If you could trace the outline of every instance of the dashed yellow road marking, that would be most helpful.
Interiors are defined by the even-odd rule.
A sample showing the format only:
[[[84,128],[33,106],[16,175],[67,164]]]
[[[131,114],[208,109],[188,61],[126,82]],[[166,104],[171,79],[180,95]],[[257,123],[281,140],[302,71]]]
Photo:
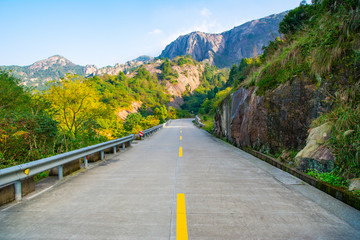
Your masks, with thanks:
[[[187,223],[186,216],[185,197],[184,193],[178,193],[177,196],[177,213],[176,232],[176,240],[188,240]]]
[[[183,151],[182,147],[179,147],[179,157],[182,157],[183,155]]]
[[[182,133],[182,131],[179,132]]]
[[[180,136],[180,140],[182,140],[182,136]]]

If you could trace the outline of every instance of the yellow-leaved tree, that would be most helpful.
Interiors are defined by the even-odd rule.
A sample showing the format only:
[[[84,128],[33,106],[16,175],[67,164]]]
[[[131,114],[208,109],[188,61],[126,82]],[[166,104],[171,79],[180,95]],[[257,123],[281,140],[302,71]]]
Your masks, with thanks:
[[[45,98],[49,100],[51,103],[55,118],[59,123],[59,125],[63,132],[75,137],[81,133],[89,130],[90,122],[96,122],[96,119],[104,117],[107,112],[106,105],[99,101],[99,96],[95,89],[91,85],[87,83],[85,79],[76,75],[72,76],[68,75],[66,78],[53,84],[45,94]]]

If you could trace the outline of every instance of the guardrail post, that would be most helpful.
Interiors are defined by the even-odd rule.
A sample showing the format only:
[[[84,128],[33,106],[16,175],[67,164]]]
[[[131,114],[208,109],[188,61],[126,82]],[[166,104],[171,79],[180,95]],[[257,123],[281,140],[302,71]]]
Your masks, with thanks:
[[[15,200],[18,201],[22,200],[22,190],[21,181],[16,181],[14,182],[15,190]]]
[[[88,168],[88,160],[86,155],[84,158],[84,164],[85,168]]]
[[[113,154],[116,154],[116,146],[114,146],[113,149]]]
[[[125,143],[122,144],[122,149],[125,149]],[[131,145],[131,140],[130,143]]]
[[[104,151],[101,151],[101,160],[104,160]]]
[[[59,165],[58,168],[58,178],[60,181],[63,177],[63,165]]]

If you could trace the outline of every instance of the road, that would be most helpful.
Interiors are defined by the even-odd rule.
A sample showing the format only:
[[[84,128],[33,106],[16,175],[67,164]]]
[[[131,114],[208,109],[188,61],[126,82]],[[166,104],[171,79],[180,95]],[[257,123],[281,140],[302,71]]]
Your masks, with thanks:
[[[174,240],[180,232],[177,228],[182,224],[181,231],[186,231],[189,239],[360,239],[360,215],[358,211],[328,196],[323,195],[290,175],[275,168],[193,126],[191,119],[173,120],[167,127],[152,136],[136,143],[130,148],[115,155],[94,167],[62,181],[47,191],[5,208],[0,209],[0,239],[149,239],[157,240],[166,239]],[[186,200],[182,204],[177,199],[181,192]],[[177,213],[181,208],[185,208],[183,214]],[[342,215],[333,214],[337,208]]]

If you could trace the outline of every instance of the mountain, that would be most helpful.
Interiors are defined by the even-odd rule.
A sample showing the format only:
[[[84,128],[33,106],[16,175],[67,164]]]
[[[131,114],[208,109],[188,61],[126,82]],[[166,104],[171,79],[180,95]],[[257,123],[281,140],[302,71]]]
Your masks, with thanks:
[[[58,55],[55,55],[44,60],[38,61],[28,66],[0,66],[0,69],[10,71],[16,77],[22,80],[22,84],[28,86],[41,87],[47,82],[51,80],[58,79],[65,76],[67,73],[83,75],[83,67],[75,64],[63,57]]]
[[[145,63],[152,61],[153,58],[148,56],[141,56],[136,59],[129,61],[124,64],[117,63],[115,66],[109,66],[101,68],[98,68],[94,65],[89,65],[83,66],[77,65],[73,63],[67,59],[59,55],[55,55],[46,59],[38,61],[28,66],[0,66],[1,70],[11,71],[14,76],[22,80],[22,84],[28,86],[35,87],[39,89],[43,89],[48,81],[59,79],[66,76],[67,73],[73,74],[77,74],[81,76],[89,76],[109,74],[110,75],[117,75],[121,71],[127,73],[144,64]]]
[[[279,24],[287,13],[287,11],[279,14],[274,14],[267,17],[251,21],[236,27],[231,30],[218,34],[214,34],[199,32],[194,32],[180,37],[171,43],[164,49],[159,57],[169,58],[171,59],[177,56],[186,55],[191,55],[195,60],[200,61],[208,60],[212,64],[214,64],[219,67],[227,67],[240,62],[243,57],[252,57],[255,50],[257,54],[262,54],[262,47],[267,45],[269,41],[273,40],[279,36],[278,27]]]

